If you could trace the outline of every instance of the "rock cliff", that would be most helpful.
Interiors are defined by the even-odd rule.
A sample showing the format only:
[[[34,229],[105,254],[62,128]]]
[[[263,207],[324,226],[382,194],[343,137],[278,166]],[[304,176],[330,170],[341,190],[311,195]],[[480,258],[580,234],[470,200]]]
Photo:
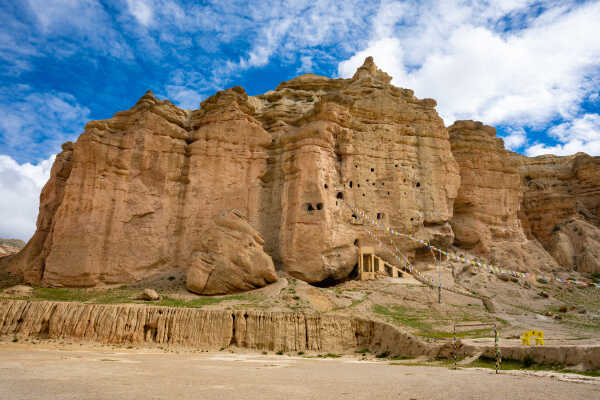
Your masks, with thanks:
[[[131,282],[176,269],[186,270],[193,265],[205,232],[217,214],[233,209],[240,210],[264,240],[264,249],[278,269],[313,284],[331,284],[348,278],[357,266],[357,245],[370,244],[370,238],[346,204],[357,206],[387,225],[444,247],[453,245],[485,256],[492,263],[526,271],[568,269],[598,273],[598,217],[600,197],[600,160],[588,156],[527,158],[506,151],[494,128],[472,121],[459,121],[446,130],[432,99],[417,99],[411,90],[392,86],[388,75],[377,68],[369,56],[351,79],[332,79],[310,74],[299,76],[262,95],[248,96],[240,86],[224,90],[205,100],[197,110],[185,111],[147,92],[130,110],[119,112],[109,120],[89,122],[76,143],[66,143],[56,159],[50,179],[42,191],[36,233],[23,251],[0,262],[23,276],[27,282],[50,286],[92,286]],[[431,256],[412,241],[398,240],[395,245],[409,256]],[[384,251],[379,255],[392,261]]]
[[[203,102],[198,110],[184,111],[147,93],[130,110],[117,113],[111,120],[91,121],[75,144],[65,144],[54,165],[50,180],[42,192],[37,232],[23,252],[10,260],[11,268],[22,272],[28,282],[52,286],[91,286],[135,281],[147,276],[177,268],[188,269],[194,251],[210,221],[223,210],[240,209],[265,240],[265,249],[279,268],[310,283],[343,281],[357,264],[356,244],[369,238],[346,208],[345,201],[360,207],[404,231],[452,242],[452,232],[448,224],[459,183],[458,169],[450,149],[447,132],[432,99],[418,100],[412,91],[391,86],[389,76],[376,68],[370,57],[351,79],[333,79],[307,74],[283,83],[276,90],[251,98],[239,86],[218,93]],[[408,253],[415,250],[413,242],[401,244]]]
[[[582,152],[568,157],[546,156],[531,158],[519,156],[523,190],[523,219],[527,234],[538,239],[559,264],[565,269],[591,273],[600,273],[600,157],[592,157]]]
[[[523,229],[520,217],[524,195],[521,184],[520,165],[514,154],[504,149],[503,139],[496,137],[496,129],[475,121],[458,121],[448,128],[453,154],[459,165],[461,177],[461,184],[454,205],[454,213],[451,223],[455,236],[455,245],[465,249],[470,249],[495,264],[522,271],[555,270],[558,266],[555,261],[544,249],[534,237],[528,237]]]
[[[67,338],[114,344],[137,344],[181,346],[204,350],[217,350],[232,346],[254,349],[289,352],[308,351],[340,352],[366,348],[375,353],[386,352],[392,355],[411,357],[423,355],[435,356],[439,350],[435,345],[430,345],[385,323],[345,317],[314,314],[250,311],[214,311],[186,308],[148,307],[137,305],[98,305],[75,303],[10,301],[0,300],[0,336],[11,335],[16,337]]]

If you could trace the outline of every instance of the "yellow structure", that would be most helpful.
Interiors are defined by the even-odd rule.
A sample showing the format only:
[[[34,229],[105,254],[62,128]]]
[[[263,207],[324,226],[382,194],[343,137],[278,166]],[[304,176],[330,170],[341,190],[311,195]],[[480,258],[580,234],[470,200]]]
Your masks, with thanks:
[[[360,280],[372,280],[377,279],[377,275],[386,275],[392,277],[401,277],[402,274],[398,268],[388,263],[374,254],[374,249],[371,247],[359,247],[359,261],[358,265],[359,269],[359,276]]]
[[[535,345],[539,345],[543,346],[544,344],[544,332],[542,331],[530,330],[531,331],[527,331],[523,332],[523,334],[521,338],[522,341],[522,345],[528,345],[526,346],[532,345],[531,340],[534,339],[535,341]]]

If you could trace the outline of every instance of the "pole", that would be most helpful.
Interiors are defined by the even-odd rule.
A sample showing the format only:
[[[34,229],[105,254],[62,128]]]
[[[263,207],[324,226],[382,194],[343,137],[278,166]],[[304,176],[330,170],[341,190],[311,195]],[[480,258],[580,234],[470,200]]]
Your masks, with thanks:
[[[496,364],[496,374],[500,373],[499,372],[500,355],[499,351],[498,342],[499,336],[498,338],[497,326],[495,322],[494,325],[494,345]]]
[[[453,351],[454,367],[455,371],[457,368],[457,354],[456,335],[456,323],[454,323],[453,330]]]
[[[442,300],[442,292],[441,273],[441,268],[442,254],[440,254],[440,256],[438,264],[438,284],[439,282],[438,291],[438,303],[441,304]],[[437,257],[436,259],[435,254],[434,252],[434,259],[435,257],[437,262]]]

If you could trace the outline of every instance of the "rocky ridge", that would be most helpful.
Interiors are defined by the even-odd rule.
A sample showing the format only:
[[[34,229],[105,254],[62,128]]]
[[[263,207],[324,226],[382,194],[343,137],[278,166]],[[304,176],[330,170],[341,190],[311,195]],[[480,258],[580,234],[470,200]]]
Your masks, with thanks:
[[[90,122],[76,143],[66,143],[55,161],[50,178],[42,193],[36,233],[22,252],[0,262],[32,283],[50,286],[90,286],[134,282],[151,275],[189,268],[213,218],[226,210],[239,209],[264,240],[264,250],[273,260],[276,268],[310,283],[327,285],[349,278],[357,266],[357,246],[373,244],[357,217],[348,210],[347,203],[360,208],[387,225],[443,247],[456,246],[488,258],[492,262],[523,271],[550,271],[563,268],[600,273],[597,254],[600,175],[597,158],[587,156],[526,158],[506,151],[494,128],[472,121],[458,121],[447,129],[435,109],[434,99],[417,99],[411,90],[390,85],[391,78],[368,58],[351,79],[332,79],[308,73],[281,84],[274,90],[252,98],[240,86],[224,90],[205,100],[197,110],[184,111],[148,92],[129,110],[120,112],[108,120]],[[411,258],[430,255],[412,241],[400,240],[395,245]],[[391,255],[382,250],[381,256],[392,262]]]

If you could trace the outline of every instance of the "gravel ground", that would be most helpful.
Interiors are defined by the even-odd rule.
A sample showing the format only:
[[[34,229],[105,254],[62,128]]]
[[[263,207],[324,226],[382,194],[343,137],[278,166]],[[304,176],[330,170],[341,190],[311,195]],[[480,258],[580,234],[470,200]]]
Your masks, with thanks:
[[[216,353],[171,353],[154,350],[109,349],[96,346],[52,346],[40,344],[2,343],[0,347],[0,399],[7,399],[220,399],[394,399],[545,399],[597,399],[600,392],[600,378],[573,377],[567,374],[535,373],[512,371],[495,375],[492,371],[475,369],[450,370],[446,368],[396,365],[386,361],[370,362],[348,357],[333,359],[319,359],[273,355]]]

